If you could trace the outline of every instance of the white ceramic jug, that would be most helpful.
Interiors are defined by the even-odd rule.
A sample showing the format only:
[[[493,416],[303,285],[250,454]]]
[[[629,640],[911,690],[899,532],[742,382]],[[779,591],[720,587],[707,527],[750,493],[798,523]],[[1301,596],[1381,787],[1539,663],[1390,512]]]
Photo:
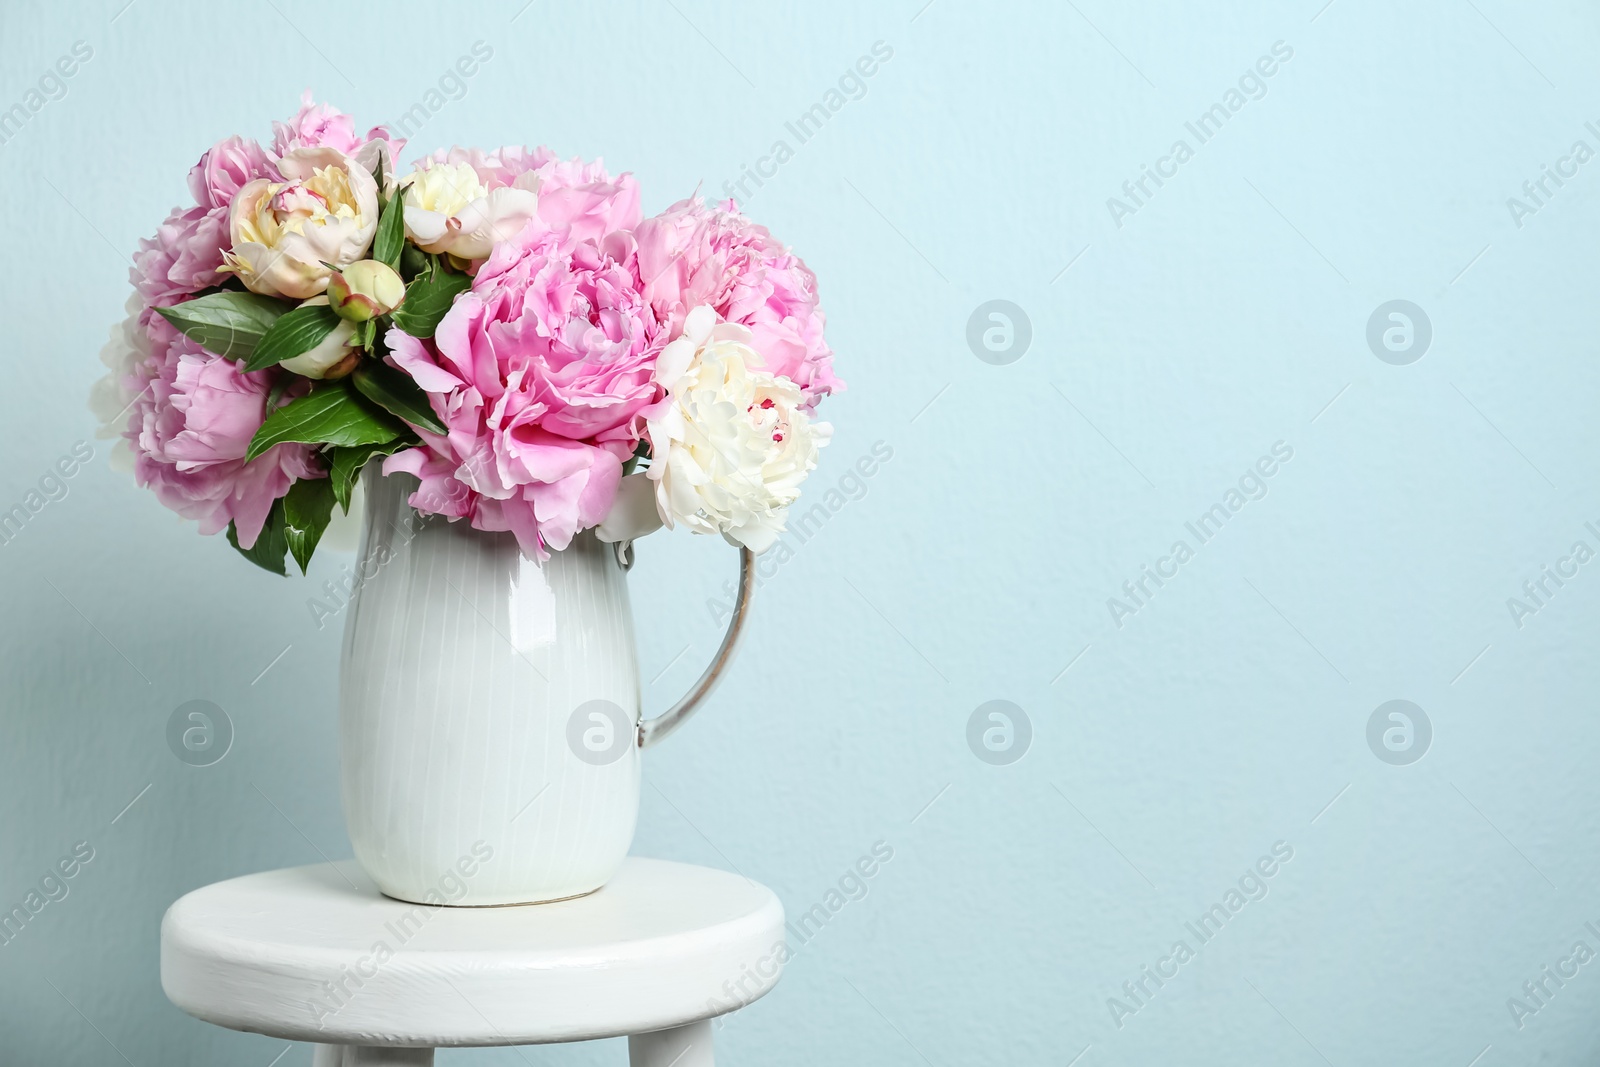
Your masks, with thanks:
[[[640,749],[665,737],[708,695],[734,650],[753,583],[754,556],[743,549],[736,607],[715,660],[688,696],[657,719],[641,722],[636,648],[626,582],[631,545],[603,543],[589,530],[542,564],[523,557],[513,536],[472,530],[466,522],[419,515],[406,502],[419,483],[405,473],[382,477],[376,462],[364,472],[365,517],[357,589],[346,619],[341,676],[340,728],[342,801],[356,858],[386,895],[419,903],[481,906],[554,901],[593,892],[614,874],[631,844],[639,807]]]

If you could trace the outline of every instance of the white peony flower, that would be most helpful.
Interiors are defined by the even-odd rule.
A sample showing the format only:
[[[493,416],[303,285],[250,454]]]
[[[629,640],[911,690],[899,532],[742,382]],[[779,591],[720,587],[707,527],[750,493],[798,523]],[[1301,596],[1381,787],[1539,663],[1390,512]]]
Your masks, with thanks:
[[[92,386],[89,403],[92,412],[100,423],[96,438],[117,440],[111,455],[112,468],[121,471],[133,471],[133,453],[124,436],[133,402],[139,394],[134,388],[136,368],[150,357],[150,341],[145,329],[138,323],[144,304],[136,291],[130,295],[125,306],[127,317],[113,328],[99,356],[109,370]]]
[[[665,347],[658,359],[654,378],[672,394],[669,405],[647,426],[652,450],[648,478],[655,483],[657,510],[667,527],[680,522],[699,533],[720,533],[730,542],[761,552],[771,545],[783,530],[788,509],[799,496],[801,482],[817,464],[819,449],[831,439],[832,427],[812,420],[802,409],[803,394],[792,380],[766,372],[760,355],[750,345],[751,331],[734,323],[719,322],[712,307],[698,306],[687,315],[682,335]]]
[[[472,164],[425,160],[402,182],[405,227],[408,236],[425,252],[451,254],[463,260],[485,259],[496,242],[516,235],[538,210],[537,193],[521,187],[503,186],[491,190],[484,186]]]

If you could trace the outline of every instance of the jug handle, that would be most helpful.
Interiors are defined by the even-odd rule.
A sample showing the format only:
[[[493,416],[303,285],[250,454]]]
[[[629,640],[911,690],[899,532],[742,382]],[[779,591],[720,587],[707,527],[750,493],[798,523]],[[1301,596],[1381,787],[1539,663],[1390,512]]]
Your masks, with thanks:
[[[734,654],[744,629],[745,617],[755,586],[755,554],[748,548],[741,546],[739,580],[733,609],[727,629],[712,661],[688,693],[665,712],[653,718],[642,720],[637,727],[637,744],[642,750],[658,743],[677,730],[713,691]],[[618,561],[626,568],[632,561],[631,543],[618,542],[616,548]]]

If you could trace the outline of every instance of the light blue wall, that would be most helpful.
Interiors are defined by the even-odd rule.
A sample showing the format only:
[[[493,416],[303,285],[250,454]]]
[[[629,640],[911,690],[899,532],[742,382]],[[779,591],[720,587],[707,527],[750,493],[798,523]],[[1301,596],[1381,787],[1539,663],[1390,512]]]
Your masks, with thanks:
[[[1600,1052],[1600,962],[1588,964],[1518,1029],[1506,1001],[1600,928],[1595,636],[1600,615],[1600,562],[1591,562],[1518,625],[1506,601],[1580,540],[1600,550],[1594,266],[1600,161],[1591,161],[1519,226],[1506,202],[1580,140],[1600,150],[1594,5],[1490,0],[1000,4],[955,0],[792,4],[386,4],[357,20],[325,4],[96,3],[0,6],[0,107],[11,104],[80,39],[94,56],[0,151],[0,288],[5,314],[1,505],[10,507],[93,426],[82,399],[127,290],[125,253],[182,197],[185,170],[211,141],[288,115],[307,84],[368,124],[396,118],[479,39],[495,56],[418,134],[415,145],[541,143],[637,172],[652,211],[704,184],[713,193],[784,138],[795,152],[747,205],[818,272],[847,393],[825,406],[839,431],[812,486],[834,485],[880,439],[894,455],[763,588],[750,642],[714,708],[650,759],[637,852],[737,868],[775,887],[792,913],[812,907],[880,840],[894,857],[798,954],[778,991],[722,1031],[729,1064],[1068,1064],[1106,1064],[1590,1064]],[[157,981],[157,922],[175,896],[215,879],[348,853],[335,784],[336,632],[313,627],[305,599],[349,560],[329,554],[308,581],[270,579],[181,524],[106,464],[105,447],[1,552],[0,902],[13,903],[79,840],[95,857],[0,956],[0,1062],[134,1065],[271,1062],[283,1043],[203,1026],[165,1003]],[[633,581],[649,702],[662,707],[690,683],[718,637],[707,604],[731,572],[732,554],[709,540],[662,536],[643,544]],[[174,760],[163,734],[172,709],[193,698],[217,702],[238,731],[227,759],[201,770]],[[1420,762],[1391,766],[1368,748],[1368,717],[1392,698],[1424,708],[1434,736]],[[980,762],[966,742],[973,710],[1002,698],[1025,709],[1032,747],[1010,766]],[[1025,309],[1032,345],[1009,366],[981,362],[966,343],[969,315],[993,298]],[[1421,305],[1433,334],[1421,361],[1391,366],[1367,346],[1368,317],[1395,298]],[[894,56],[804,145],[785,129],[880,40]],[[1280,841],[1293,855],[1206,945],[1186,929]],[[1184,129],[1278,43],[1293,53],[1207,144]],[[1280,441],[1293,454],[1205,545],[1185,530]],[[1182,938],[1196,955],[1117,1027],[1107,1001]],[[1182,538],[1195,552],[1134,614],[1114,620],[1106,602]],[[1120,221],[1106,202],[1182,138],[1194,155]],[[615,1046],[530,1051],[527,1063],[618,1063]],[[444,1054],[443,1063],[524,1063],[508,1051]]]

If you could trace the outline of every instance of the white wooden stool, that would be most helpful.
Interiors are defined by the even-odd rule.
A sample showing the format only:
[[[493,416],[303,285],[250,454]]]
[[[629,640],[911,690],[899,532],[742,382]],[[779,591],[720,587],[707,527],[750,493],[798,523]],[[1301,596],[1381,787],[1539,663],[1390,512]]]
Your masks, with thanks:
[[[498,1046],[574,1041],[628,1035],[632,1067],[711,1067],[711,1019],[755,1001],[777,983],[785,952],[783,907],[772,892],[735,874],[666,861],[630,858],[609,884],[587,897],[549,904],[487,908],[429,907],[384,898],[353,860],[267,872],[218,883],[186,894],[168,910],[161,928],[161,980],[167,998],[190,1015],[224,1027],[317,1044],[315,1067],[414,1067],[432,1064],[437,1047]],[[440,899],[449,899],[454,873],[441,880]]]

